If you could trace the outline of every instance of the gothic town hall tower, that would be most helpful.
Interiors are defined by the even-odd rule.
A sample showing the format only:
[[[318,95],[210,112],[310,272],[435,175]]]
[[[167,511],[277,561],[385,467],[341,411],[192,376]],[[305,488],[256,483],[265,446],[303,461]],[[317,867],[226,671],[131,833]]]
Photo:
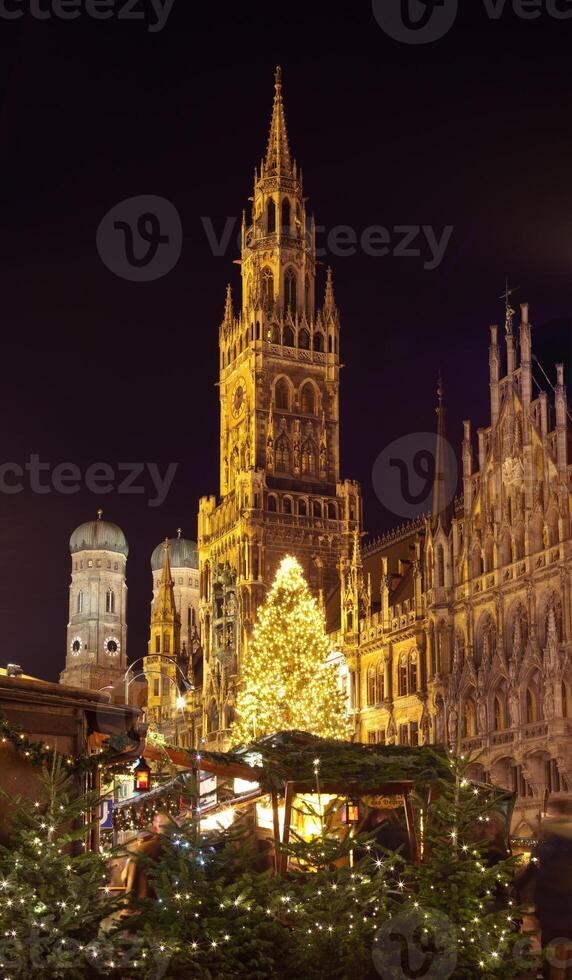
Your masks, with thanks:
[[[199,545],[202,630],[205,658],[203,731],[209,742],[225,743],[231,727],[241,656],[259,607],[285,553],[298,556],[312,590],[324,602],[339,585],[339,562],[350,554],[354,535],[361,527],[361,498],[358,483],[340,480],[339,427],[340,318],[336,307],[331,270],[327,271],[322,305],[316,304],[316,256],[314,219],[307,212],[301,172],[290,152],[283,104],[281,70],[277,68],[273,110],[266,154],[255,174],[251,216],[243,218],[241,255],[242,293],[239,310],[235,309],[230,286],[219,331],[220,447],[220,503],[214,496],[201,499],[199,513]]]

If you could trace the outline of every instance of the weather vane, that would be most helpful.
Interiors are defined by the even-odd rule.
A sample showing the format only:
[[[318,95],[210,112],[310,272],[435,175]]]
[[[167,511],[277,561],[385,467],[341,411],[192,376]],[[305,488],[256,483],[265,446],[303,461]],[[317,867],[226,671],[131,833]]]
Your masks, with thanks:
[[[517,291],[519,287],[509,288],[508,279],[507,277],[504,292],[499,298],[505,302],[505,331],[507,336],[513,336],[513,319],[516,312],[512,307],[510,301],[510,297]]]

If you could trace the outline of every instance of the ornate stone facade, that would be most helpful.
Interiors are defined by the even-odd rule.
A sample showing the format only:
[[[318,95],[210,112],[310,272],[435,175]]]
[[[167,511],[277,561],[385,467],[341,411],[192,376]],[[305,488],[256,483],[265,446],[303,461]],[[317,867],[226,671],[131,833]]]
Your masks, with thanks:
[[[357,738],[400,743],[446,742],[465,751],[481,753],[473,772],[518,792],[514,829],[525,834],[532,830],[546,794],[572,792],[572,618],[570,580],[572,569],[571,505],[571,468],[568,463],[568,413],[562,365],[557,365],[553,405],[545,391],[533,398],[531,328],[525,303],[517,346],[509,308],[506,333],[506,372],[503,376],[497,326],[491,328],[490,361],[491,421],[478,431],[478,457],[474,461],[470,422],[465,422],[462,448],[463,496],[450,507],[437,480],[434,516],[397,530],[353,558],[350,590],[342,579],[342,627],[334,643],[346,653],[351,671],[352,707]],[[358,593],[362,595],[358,629],[354,619]],[[439,395],[440,431],[443,406]]]

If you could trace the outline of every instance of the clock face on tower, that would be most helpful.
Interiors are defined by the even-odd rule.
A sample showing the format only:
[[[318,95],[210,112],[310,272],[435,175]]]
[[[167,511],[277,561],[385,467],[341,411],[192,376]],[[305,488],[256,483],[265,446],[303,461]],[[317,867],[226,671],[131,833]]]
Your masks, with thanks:
[[[245,388],[244,381],[239,378],[235,384],[232,394],[232,413],[234,418],[238,418],[241,414],[243,410],[245,399]]]

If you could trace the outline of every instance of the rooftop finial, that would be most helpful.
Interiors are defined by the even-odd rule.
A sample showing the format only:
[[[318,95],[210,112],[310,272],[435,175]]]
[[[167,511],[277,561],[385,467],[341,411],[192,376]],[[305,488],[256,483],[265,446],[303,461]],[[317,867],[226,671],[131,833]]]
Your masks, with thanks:
[[[226,293],[225,305],[224,318],[224,323],[231,323],[233,319],[234,314],[233,310],[232,291],[231,283],[227,284]]]
[[[328,265],[327,272],[324,307],[327,310],[333,310],[335,307],[335,303],[332,268]]]
[[[505,330],[507,336],[513,336],[513,320],[516,312],[512,307],[510,303],[510,297],[517,291],[518,287],[514,288],[509,288],[508,277],[505,283],[505,291],[499,298],[505,302]]]
[[[277,66],[275,74],[275,93],[268,146],[263,168],[265,176],[283,175],[288,177],[292,176],[292,166],[288,141],[282,94],[282,69]]]
[[[97,511],[97,519],[100,520],[102,519],[103,515],[103,511],[100,507]]]
[[[180,528],[177,528],[177,536],[180,540],[182,532],[182,528],[178,527]]]

